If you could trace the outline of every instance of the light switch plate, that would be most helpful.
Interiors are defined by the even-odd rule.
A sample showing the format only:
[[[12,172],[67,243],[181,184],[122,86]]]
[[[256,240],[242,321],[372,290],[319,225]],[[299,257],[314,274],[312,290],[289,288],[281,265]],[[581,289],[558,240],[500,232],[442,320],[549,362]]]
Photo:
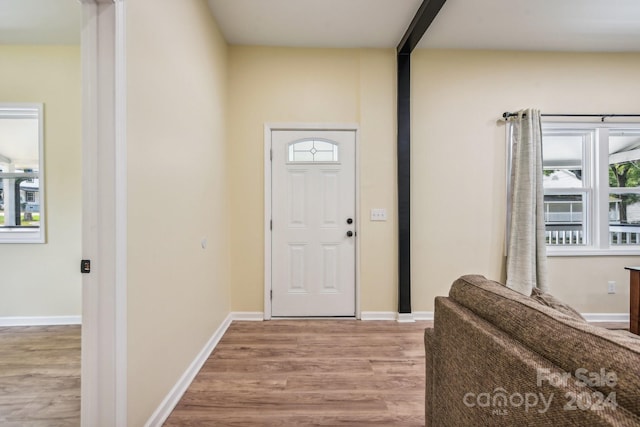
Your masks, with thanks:
[[[376,209],[371,209],[370,214],[370,220],[373,221],[385,221],[387,220],[387,216],[386,209],[382,208],[374,208]]]

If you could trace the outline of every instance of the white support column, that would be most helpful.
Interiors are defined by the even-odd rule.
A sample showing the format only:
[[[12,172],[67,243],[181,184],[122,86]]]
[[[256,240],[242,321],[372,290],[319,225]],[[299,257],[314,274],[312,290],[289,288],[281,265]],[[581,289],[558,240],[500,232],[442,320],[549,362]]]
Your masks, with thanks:
[[[118,427],[127,425],[127,402],[126,237],[126,178],[125,75],[124,0],[80,0],[83,8],[81,51],[83,98],[83,237],[82,258],[91,260],[91,273],[83,275],[83,301],[81,399],[81,427]]]

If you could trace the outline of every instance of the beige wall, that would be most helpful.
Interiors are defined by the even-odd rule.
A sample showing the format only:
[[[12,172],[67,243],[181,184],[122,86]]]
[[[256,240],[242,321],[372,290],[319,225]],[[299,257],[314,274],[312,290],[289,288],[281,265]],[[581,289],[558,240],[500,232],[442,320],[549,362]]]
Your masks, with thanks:
[[[0,244],[0,317],[25,316],[79,316],[81,312],[81,276],[79,272],[81,253],[81,102],[80,52],[79,46],[0,46],[0,103],[10,102],[44,103],[44,131],[47,244]]]
[[[531,106],[547,111],[574,112],[635,112],[634,98],[623,96],[640,88],[635,76],[640,66],[639,54],[585,54],[419,50],[413,53],[412,98],[412,299],[414,311],[433,311],[433,297],[446,294],[452,281],[461,274],[476,273],[504,281],[505,140],[503,124],[497,120],[503,112]],[[264,286],[263,165],[264,124],[276,122],[357,122],[360,127],[360,225],[361,311],[396,311],[397,303],[395,133],[395,56],[392,50],[345,50],[241,47],[230,47],[229,86],[229,142],[232,240],[231,245],[232,307],[233,311],[262,311]],[[553,293],[585,312],[626,312],[628,299],[627,274],[622,267],[640,262],[635,257],[555,258],[548,260]],[[377,223],[368,221],[369,209],[377,207],[388,208],[389,222]],[[618,294],[606,295],[607,280],[618,281]]]
[[[640,54],[602,54],[419,50],[414,52],[412,59],[412,295],[414,311],[432,311],[434,296],[447,294],[451,281],[464,273],[478,273],[494,279],[504,279],[505,180],[505,148],[504,125],[496,120],[505,112],[533,106],[547,112],[572,113],[637,113],[638,107],[637,97],[630,94],[640,93]],[[549,270],[552,293],[584,312],[628,312],[628,275],[623,266],[640,263],[640,257],[599,257],[565,258],[549,258]],[[617,280],[619,293],[607,295],[607,280]]]
[[[228,223],[227,202],[228,186],[225,128],[227,48],[210,14],[205,0],[138,0],[127,2],[127,103],[128,195],[128,425],[141,426],[146,422],[230,312]],[[201,239],[207,239],[206,250],[201,247]]]
[[[359,228],[361,271],[361,310],[366,311],[394,311],[397,307],[395,165],[395,54],[393,50],[371,50],[305,49],[232,46],[230,50],[229,83],[229,150],[231,202],[231,243],[232,309],[236,311],[263,311],[264,277],[264,123],[357,123],[359,127],[359,151],[360,207]],[[387,208],[388,222],[369,222],[370,208]]]

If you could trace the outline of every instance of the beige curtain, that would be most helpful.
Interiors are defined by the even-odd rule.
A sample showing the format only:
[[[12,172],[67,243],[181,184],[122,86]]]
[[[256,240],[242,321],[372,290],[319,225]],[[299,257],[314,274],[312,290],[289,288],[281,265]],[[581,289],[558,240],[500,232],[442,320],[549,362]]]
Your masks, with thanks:
[[[539,110],[529,109],[520,111],[513,121],[511,176],[510,225],[507,253],[507,286],[527,296],[531,294],[533,288],[538,288],[544,292],[548,292],[545,237],[543,180],[541,123]]]

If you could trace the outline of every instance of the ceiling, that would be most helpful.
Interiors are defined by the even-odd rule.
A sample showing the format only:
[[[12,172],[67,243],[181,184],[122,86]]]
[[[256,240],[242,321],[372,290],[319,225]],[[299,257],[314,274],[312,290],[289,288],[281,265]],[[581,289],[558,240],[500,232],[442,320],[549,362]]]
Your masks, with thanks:
[[[80,40],[81,16],[81,6],[79,0],[0,0],[0,45],[18,44],[22,45],[29,44],[49,44],[62,45],[79,44]]]
[[[399,42],[423,0],[232,0],[208,0],[211,9],[226,39],[231,44],[246,45],[317,47],[395,47]]]
[[[417,48],[430,48],[577,51],[640,51],[640,0],[448,0]],[[423,0],[207,0],[224,36],[230,44],[247,45],[348,48],[359,47],[395,48]],[[0,0],[0,44],[79,44],[80,24],[80,4],[78,0]]]
[[[448,0],[419,44],[418,48],[486,49],[572,51],[640,51],[640,0]],[[420,0],[208,0],[211,9],[229,44],[283,46],[345,47],[396,47],[420,5]]]
[[[418,48],[449,48],[515,50],[567,51],[631,51],[640,52],[640,1],[630,0],[448,0],[420,43]]]

